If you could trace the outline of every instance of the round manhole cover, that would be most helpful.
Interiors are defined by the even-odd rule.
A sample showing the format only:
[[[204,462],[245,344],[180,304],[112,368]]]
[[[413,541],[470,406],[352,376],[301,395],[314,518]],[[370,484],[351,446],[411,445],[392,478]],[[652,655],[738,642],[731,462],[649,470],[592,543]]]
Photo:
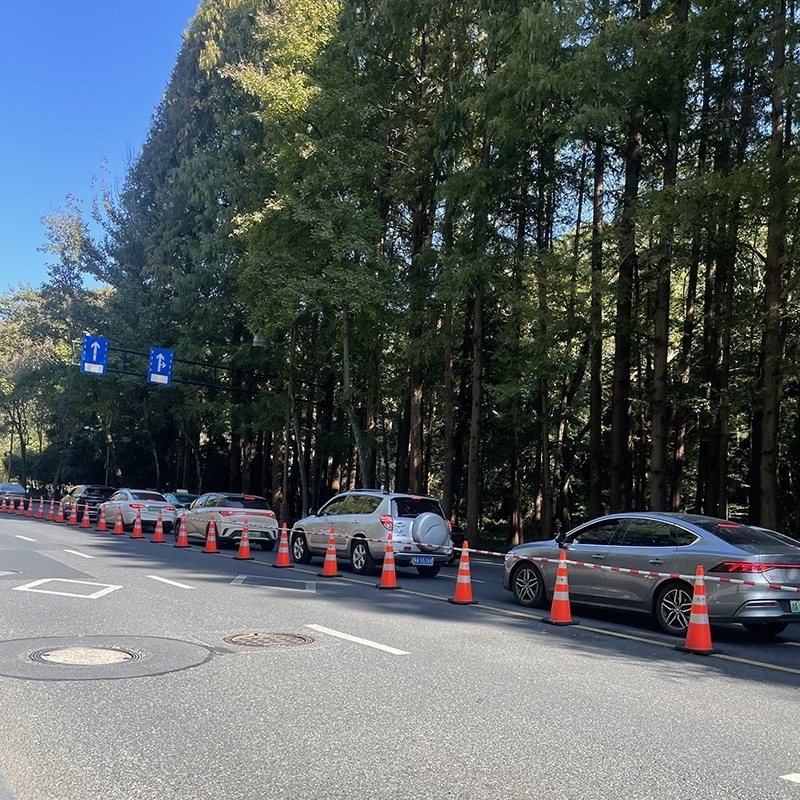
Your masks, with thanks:
[[[297,634],[279,633],[247,633],[231,635],[223,639],[230,644],[255,647],[274,648],[295,646],[309,644],[315,642],[312,637]]]
[[[30,658],[35,661],[64,665],[83,666],[95,666],[110,665],[130,662],[138,659],[141,655],[134,651],[122,648],[100,647],[62,647],[31,652]]]

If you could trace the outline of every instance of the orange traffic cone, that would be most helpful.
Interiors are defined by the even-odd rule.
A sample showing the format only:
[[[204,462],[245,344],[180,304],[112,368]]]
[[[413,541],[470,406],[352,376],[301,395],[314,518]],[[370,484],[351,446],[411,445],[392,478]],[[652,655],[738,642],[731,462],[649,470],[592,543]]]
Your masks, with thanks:
[[[33,508],[34,502],[33,498],[29,498],[29,499],[26,516],[33,519],[34,515]]]
[[[209,523],[205,546],[202,552],[214,554],[218,553],[216,535],[216,525],[214,519],[212,518]]]
[[[396,589],[400,588],[397,583],[396,576],[395,562],[393,550],[392,536],[391,531],[388,535],[388,539],[386,547],[381,575],[380,583],[375,586],[379,589]]]
[[[160,508],[159,511],[157,521],[155,527],[154,534],[152,539],[152,543],[165,543],[163,528],[163,520],[162,511]]]
[[[187,528],[184,514],[182,514],[180,520],[178,536],[174,547],[183,548],[189,547]]]
[[[280,537],[279,546],[276,563],[272,565],[277,568],[288,568],[292,567],[289,548],[288,537],[288,533],[286,523],[283,523]]]
[[[44,519],[44,497],[40,498],[40,502],[38,510],[36,516],[37,519]]]
[[[72,504],[70,513],[68,521],[68,525],[78,525],[77,512],[77,505],[74,501]]]
[[[107,531],[107,524],[105,506],[100,504],[98,515],[98,521],[96,530],[104,532]]]
[[[134,523],[133,529],[131,534],[131,538],[138,539],[143,538],[142,526],[141,519],[141,514],[140,509],[137,509],[136,516]]]
[[[465,539],[462,546],[462,550],[459,564],[455,594],[453,598],[449,598],[448,602],[455,604],[475,604],[478,602],[473,600],[472,593],[470,568],[468,550],[469,546],[467,540]]]
[[[60,500],[59,503],[58,510],[56,518],[56,523],[64,523],[63,501]]]
[[[54,521],[55,516],[54,515],[54,508],[55,502],[53,498],[51,498],[48,512],[46,517],[47,521]]]
[[[339,577],[336,555],[335,536],[335,530],[332,526],[331,528],[322,572],[317,574],[322,577]]]
[[[566,551],[562,550],[560,554],[556,577],[550,616],[549,618],[542,621],[555,625],[568,625],[575,624],[571,617],[568,584],[567,556]]]
[[[675,647],[677,650],[702,655],[708,655],[719,651],[712,648],[706,591],[704,580],[704,569],[702,565],[698,565],[696,571],[695,582],[689,624],[687,628],[687,637],[684,645]]]
[[[90,528],[89,511],[88,503],[84,503],[84,509],[82,519],[80,526],[82,528]]]
[[[249,533],[248,522],[245,517],[243,524],[242,535],[240,540],[239,549],[236,558],[238,560],[250,560],[252,557],[250,553]]]
[[[124,526],[121,508],[118,505],[117,509],[114,527],[113,534],[120,535],[124,534]]]
[[[7,507],[6,496],[4,495],[3,494],[2,501],[0,504],[0,513],[6,513],[7,511]]]

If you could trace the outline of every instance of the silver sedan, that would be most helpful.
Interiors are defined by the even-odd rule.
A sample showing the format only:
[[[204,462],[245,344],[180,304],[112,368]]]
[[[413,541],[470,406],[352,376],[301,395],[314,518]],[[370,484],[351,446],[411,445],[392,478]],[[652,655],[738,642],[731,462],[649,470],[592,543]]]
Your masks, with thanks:
[[[698,565],[704,566],[709,619],[711,623],[740,623],[753,635],[766,637],[778,635],[791,623],[800,623],[800,593],[769,587],[778,585],[800,588],[800,543],[787,537],[726,520],[688,514],[631,512],[600,517],[553,540],[526,543],[510,550],[505,559],[503,584],[523,606],[543,606],[552,598],[557,562],[563,550],[569,560],[591,566],[569,566],[569,597],[577,603],[652,614],[664,632],[675,635],[686,634],[692,605],[693,586],[691,579]]]
[[[160,511],[162,515],[162,525],[165,532],[172,527],[175,510],[174,506],[168,502],[163,495],[155,491],[138,489],[122,489],[117,491],[104,503],[98,506],[98,515],[101,508],[105,508],[105,513],[107,525],[111,526],[115,524],[118,508],[121,512],[123,529],[132,529],[138,513],[143,527],[155,527]]]

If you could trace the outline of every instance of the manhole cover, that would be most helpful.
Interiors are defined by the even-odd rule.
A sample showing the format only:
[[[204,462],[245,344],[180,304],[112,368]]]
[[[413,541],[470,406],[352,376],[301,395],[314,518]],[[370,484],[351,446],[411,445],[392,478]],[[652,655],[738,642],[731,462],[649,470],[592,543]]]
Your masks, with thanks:
[[[134,651],[121,648],[99,647],[62,647],[32,652],[30,657],[33,661],[67,665],[90,666],[120,664],[136,660],[141,656]]]
[[[302,635],[283,633],[247,633],[223,637],[226,642],[236,645],[271,648],[295,646],[309,644],[315,642],[312,637]]]

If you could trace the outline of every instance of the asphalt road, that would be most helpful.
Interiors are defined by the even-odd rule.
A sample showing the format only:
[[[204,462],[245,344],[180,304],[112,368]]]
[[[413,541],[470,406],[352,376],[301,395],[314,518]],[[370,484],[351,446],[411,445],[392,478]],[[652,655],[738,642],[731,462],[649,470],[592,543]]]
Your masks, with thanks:
[[[500,586],[500,564],[476,555],[471,562],[474,605],[453,605],[456,565],[430,580],[399,568],[399,591],[376,591],[377,580],[354,575],[340,565],[341,578],[320,578],[321,559],[303,568],[274,569],[275,554],[253,550],[253,561],[235,560],[236,550],[213,554],[143,541],[3,514],[0,531],[0,800],[94,800],[98,798],[253,800],[265,798],[500,798],[682,800],[697,798],[800,799],[800,752],[797,723],[800,701],[800,629],[767,644],[755,642],[734,625],[712,630],[717,656],[683,654],[647,620],[572,610],[578,625],[558,628],[541,623],[547,612],[522,610]]]

